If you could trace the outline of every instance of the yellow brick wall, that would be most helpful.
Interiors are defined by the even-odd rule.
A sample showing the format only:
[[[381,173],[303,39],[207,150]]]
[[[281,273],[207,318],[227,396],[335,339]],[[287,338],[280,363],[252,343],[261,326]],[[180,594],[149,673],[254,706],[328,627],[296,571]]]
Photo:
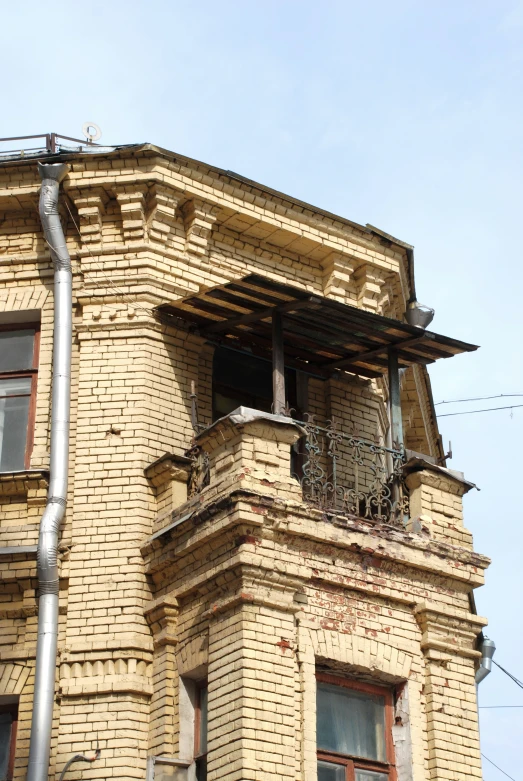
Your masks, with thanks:
[[[448,776],[448,734],[455,729],[473,776],[479,767],[473,678],[475,623],[468,613],[468,596],[487,563],[471,551],[471,541],[462,524],[460,491],[435,480],[412,486],[413,505],[421,525],[401,532],[354,520],[341,522],[303,504],[298,484],[289,475],[289,453],[298,433],[285,426],[260,425],[241,430],[225,426],[198,440],[211,459],[212,484],[179,509],[186,486],[179,466],[157,485],[146,468],[167,452],[181,457],[193,442],[190,394],[195,383],[200,424],[212,422],[212,349],[198,335],[157,320],[152,309],[159,304],[254,272],[372,310],[400,316],[408,294],[405,250],[400,245],[386,245],[360,227],[222,175],[208,167],[148,150],[73,159],[63,189],[61,212],[75,274],[69,502],[60,542],[61,594],[59,650],[50,778],[55,781],[71,754],[102,748],[100,760],[81,769],[81,778],[144,779],[147,755],[178,756],[188,745],[180,702],[180,680],[209,677],[209,779],[315,781],[315,667],[392,684],[408,683],[413,779],[469,778],[461,760]],[[42,332],[32,470],[23,477],[0,476],[0,546],[35,545],[47,485],[53,318],[52,268],[37,216],[39,181],[34,163],[0,166],[0,315],[34,311],[40,313]],[[26,777],[37,623],[37,585],[34,553],[15,553],[0,558],[0,697],[18,697],[20,713],[15,779]],[[308,408],[321,424],[334,418],[368,438],[385,441],[387,389],[384,383],[347,378],[345,382],[308,379]],[[437,453],[426,388],[419,378],[403,383],[403,400],[410,405],[406,435]],[[164,537],[149,541],[183,513],[192,515]]]

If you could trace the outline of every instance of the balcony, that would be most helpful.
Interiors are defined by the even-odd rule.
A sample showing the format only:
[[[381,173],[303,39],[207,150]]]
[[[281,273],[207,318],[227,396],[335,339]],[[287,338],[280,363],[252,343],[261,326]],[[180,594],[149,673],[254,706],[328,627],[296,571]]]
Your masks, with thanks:
[[[404,526],[409,515],[409,494],[406,478],[407,452],[405,446],[401,402],[400,371],[414,365],[426,366],[436,360],[475,350],[476,346],[430,332],[419,326],[380,315],[254,274],[157,308],[158,318],[168,325],[189,331],[215,347],[243,354],[246,367],[255,357],[273,369],[264,379],[265,395],[262,399],[254,381],[250,386],[251,402],[236,394],[236,403],[244,406],[214,409],[214,423],[203,430],[197,419],[196,392],[193,388],[193,425],[196,437],[187,454],[193,461],[188,487],[190,496],[218,494],[227,474],[230,485],[234,471],[240,481],[256,481],[252,475],[263,474],[258,486],[271,484],[270,465],[274,467],[283,491],[325,514],[357,518],[371,522]],[[386,422],[370,431],[349,427],[346,420],[337,420],[333,413],[326,422],[315,416],[307,402],[293,412],[289,379],[290,373],[328,383],[362,378],[379,389],[386,407]],[[241,441],[241,433],[251,426],[259,457],[250,457]],[[232,453],[222,449],[225,441],[233,442]],[[232,372],[231,386],[237,381],[237,373]],[[264,462],[263,454],[268,452],[270,458]],[[287,432],[281,443],[282,430]]]
[[[192,460],[191,476],[189,480],[189,496],[197,496],[211,485],[211,462],[209,456],[214,450],[201,444],[213,440],[218,432],[225,442],[224,431],[231,425],[240,429],[255,421],[267,428],[278,424],[294,429],[294,437],[287,456],[287,463],[280,464],[280,454],[276,448],[259,448],[258,460],[266,466],[268,481],[271,473],[282,469],[300,490],[303,502],[327,515],[344,516],[403,527],[409,513],[408,491],[403,470],[406,461],[405,452],[342,431],[334,420],[325,427],[318,425],[313,416],[307,414],[303,421],[280,415],[272,415],[256,410],[240,407],[208,428],[201,430],[187,454]]]

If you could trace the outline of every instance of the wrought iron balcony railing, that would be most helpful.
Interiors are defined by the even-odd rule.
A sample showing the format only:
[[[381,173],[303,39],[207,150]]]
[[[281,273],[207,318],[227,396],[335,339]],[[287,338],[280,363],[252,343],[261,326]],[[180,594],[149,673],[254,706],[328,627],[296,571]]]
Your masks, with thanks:
[[[408,514],[408,494],[403,477],[404,451],[396,448],[390,448],[357,435],[343,432],[336,421],[328,421],[325,427],[318,425],[312,415],[305,415],[305,420],[292,420],[304,433],[292,450],[290,464],[291,475],[301,484],[304,501],[327,514],[334,515],[343,515],[379,523],[386,523],[402,527]],[[193,461],[192,475],[189,483],[189,496],[200,493],[210,482],[209,460],[207,454],[194,444],[186,453]],[[200,433],[206,428],[193,421],[195,433]]]
[[[390,448],[354,434],[348,434],[341,431],[336,421],[329,421],[326,427],[321,427],[315,422],[314,417],[309,415],[305,421],[294,421],[305,430],[305,436],[298,441],[293,461],[293,474],[301,483],[304,500],[325,512],[356,517],[378,522],[385,522],[402,526],[408,510],[408,496],[402,473],[405,458],[403,450]]]

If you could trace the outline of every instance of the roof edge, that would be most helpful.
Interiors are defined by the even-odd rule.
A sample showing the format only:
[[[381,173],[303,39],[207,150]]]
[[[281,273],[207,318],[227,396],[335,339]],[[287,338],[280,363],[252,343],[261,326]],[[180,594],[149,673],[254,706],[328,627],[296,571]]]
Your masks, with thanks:
[[[13,156],[4,159],[0,158],[0,168],[6,167],[10,165],[23,166],[44,160],[48,162],[67,161],[80,158],[92,159],[93,157],[104,156],[110,157],[123,152],[150,152],[161,155],[172,160],[180,160],[190,165],[204,166],[211,172],[234,181],[242,183],[258,189],[262,193],[278,197],[290,203],[343,224],[357,229],[369,235],[375,234],[382,237],[404,250],[412,249],[412,245],[406,243],[370,224],[361,224],[263,184],[230,170],[224,169],[194,158],[174,152],[149,142],[98,147],[89,151],[85,149],[75,150],[67,149],[53,154],[42,150],[41,154]]]

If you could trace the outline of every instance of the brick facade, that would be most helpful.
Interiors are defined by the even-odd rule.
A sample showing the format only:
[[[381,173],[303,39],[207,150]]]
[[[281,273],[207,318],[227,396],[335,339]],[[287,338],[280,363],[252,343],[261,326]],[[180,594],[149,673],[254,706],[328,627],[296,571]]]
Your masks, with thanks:
[[[409,475],[410,514],[404,530],[352,518],[328,517],[304,503],[299,485],[290,476],[290,447],[301,435],[297,427],[268,415],[249,422],[227,419],[201,433],[196,441],[209,462],[210,482],[196,496],[191,488],[191,383],[197,389],[199,422],[208,426],[212,420],[212,346],[196,333],[157,319],[155,306],[254,273],[400,320],[409,295],[410,273],[404,244],[227,173],[146,145],[98,153],[65,155],[71,168],[62,188],[61,214],[73,265],[74,293],[73,378],[69,501],[60,541],[61,609],[50,780],[55,780],[72,754],[101,748],[101,758],[91,765],[74,766],[77,779],[145,779],[148,756],[166,756],[192,762],[191,681],[207,677],[209,694],[209,781],[316,781],[316,669],[395,687],[397,726],[394,735],[398,781],[461,781],[481,777],[474,673],[479,656],[475,639],[486,622],[471,612],[471,591],[481,584],[488,559],[473,552],[471,535],[463,525],[462,496],[469,486],[456,475],[430,465]],[[0,308],[3,323],[41,321],[41,344],[31,469],[15,475],[0,474],[0,703],[18,701],[19,721],[14,779],[26,778],[37,626],[36,545],[48,478],[53,305],[52,266],[37,214],[39,182],[35,161],[17,160],[0,165]],[[345,375],[327,380],[308,379],[308,410],[384,442],[388,421],[386,382]],[[406,446],[436,459],[442,455],[426,370],[418,366],[408,369],[401,382]]]

